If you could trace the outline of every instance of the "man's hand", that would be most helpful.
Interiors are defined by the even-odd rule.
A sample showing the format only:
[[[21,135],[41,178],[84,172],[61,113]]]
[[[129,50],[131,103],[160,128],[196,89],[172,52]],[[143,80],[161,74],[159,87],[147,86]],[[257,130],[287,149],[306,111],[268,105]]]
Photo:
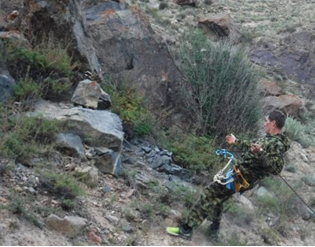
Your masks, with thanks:
[[[226,142],[229,144],[235,144],[236,140],[236,138],[232,133],[231,135],[227,135],[225,138]]]
[[[256,153],[260,153],[258,152],[262,151],[262,149],[260,145],[256,144],[252,143],[254,144],[251,144],[251,149],[250,147],[251,152],[255,154]]]

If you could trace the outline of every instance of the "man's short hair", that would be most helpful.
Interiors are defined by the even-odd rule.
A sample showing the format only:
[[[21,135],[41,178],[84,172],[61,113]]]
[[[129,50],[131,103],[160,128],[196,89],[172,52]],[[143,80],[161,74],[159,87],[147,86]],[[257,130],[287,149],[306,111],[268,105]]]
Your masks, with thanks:
[[[271,112],[270,112],[268,116],[268,119],[271,121],[275,121],[276,123],[277,128],[282,129],[285,124],[286,119],[286,115],[281,111],[279,110],[275,110]]]

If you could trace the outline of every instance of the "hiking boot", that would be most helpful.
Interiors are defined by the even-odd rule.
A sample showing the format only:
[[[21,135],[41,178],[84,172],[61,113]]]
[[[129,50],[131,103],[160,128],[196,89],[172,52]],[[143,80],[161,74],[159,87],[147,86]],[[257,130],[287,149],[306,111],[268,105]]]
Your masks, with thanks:
[[[218,240],[219,232],[220,222],[213,222],[209,227],[208,233],[210,238],[214,240]]]
[[[184,238],[185,239],[190,240],[192,237],[192,229],[188,229],[186,230],[181,226],[177,227],[167,227],[166,230],[168,234]]]

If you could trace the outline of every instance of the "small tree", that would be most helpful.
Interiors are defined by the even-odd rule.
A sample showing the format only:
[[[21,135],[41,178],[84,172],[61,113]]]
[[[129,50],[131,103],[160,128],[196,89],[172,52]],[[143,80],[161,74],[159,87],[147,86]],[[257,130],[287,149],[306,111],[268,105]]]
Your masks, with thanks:
[[[231,45],[230,43],[224,42],[213,43],[208,40],[201,31],[195,31],[184,35],[182,43],[180,47],[175,53],[175,58],[179,64],[180,69],[191,83],[193,92],[192,96],[186,95],[187,99],[189,103],[193,102],[192,106],[197,113],[199,118],[198,122],[203,133],[219,135],[224,135],[232,131],[241,132],[255,129],[259,115],[258,106],[258,95],[256,87],[259,77],[258,71],[255,67],[249,60],[244,50],[240,47]]]

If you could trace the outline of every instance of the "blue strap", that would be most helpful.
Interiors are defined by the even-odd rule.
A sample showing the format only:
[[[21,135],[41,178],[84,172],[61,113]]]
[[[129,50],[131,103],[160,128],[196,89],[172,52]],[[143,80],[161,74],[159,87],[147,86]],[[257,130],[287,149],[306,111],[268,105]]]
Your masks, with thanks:
[[[235,162],[234,157],[235,156],[231,153],[227,151],[225,150],[227,149],[219,149],[217,150],[216,151],[216,155],[220,155],[224,157],[224,158],[228,158],[232,159],[232,167],[233,167]],[[226,177],[228,177],[227,180],[231,179],[233,176],[233,171],[231,167],[226,173]],[[235,190],[235,186],[233,181],[226,185],[227,190],[228,189],[236,191]]]

